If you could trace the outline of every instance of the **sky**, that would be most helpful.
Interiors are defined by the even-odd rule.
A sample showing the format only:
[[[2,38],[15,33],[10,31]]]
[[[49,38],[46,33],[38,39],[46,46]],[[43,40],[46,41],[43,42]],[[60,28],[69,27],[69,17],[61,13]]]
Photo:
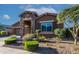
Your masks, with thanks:
[[[7,25],[11,25],[20,20],[19,16],[22,12],[27,11],[33,11],[37,12],[38,15],[40,15],[47,12],[52,13],[58,13],[62,11],[63,9],[71,7],[73,5],[65,4],[40,4],[42,5],[38,4],[0,4],[0,23],[3,24]]]

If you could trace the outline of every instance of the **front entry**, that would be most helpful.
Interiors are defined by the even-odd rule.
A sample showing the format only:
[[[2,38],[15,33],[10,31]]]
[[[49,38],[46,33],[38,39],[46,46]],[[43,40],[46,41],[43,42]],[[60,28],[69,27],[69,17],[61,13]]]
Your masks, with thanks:
[[[29,21],[24,21],[24,34],[26,34],[31,33],[31,22]]]

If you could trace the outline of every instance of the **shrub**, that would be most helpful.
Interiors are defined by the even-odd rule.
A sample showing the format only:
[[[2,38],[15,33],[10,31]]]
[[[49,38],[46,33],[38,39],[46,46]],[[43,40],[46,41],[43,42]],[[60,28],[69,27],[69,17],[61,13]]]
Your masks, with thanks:
[[[58,46],[59,48],[59,43],[61,42],[61,38],[63,38],[65,34],[64,35],[64,30],[62,29],[56,29],[55,28],[54,33],[56,36],[56,38]]]
[[[16,40],[18,39],[14,38],[9,38],[5,40],[5,44],[11,44],[16,43]]]
[[[44,40],[45,38],[45,36],[41,35],[39,35],[38,38],[40,40]]]
[[[27,34],[25,35],[24,35],[23,39],[26,41],[32,41],[35,36],[34,34]]]
[[[64,37],[65,33],[64,35],[65,31],[62,29],[55,29],[54,32],[55,35],[60,38]]]
[[[3,35],[7,35],[7,32],[5,31],[0,31],[0,35],[5,36]]]
[[[1,30],[0,32],[0,37],[1,35]]]
[[[38,47],[39,43],[38,41],[27,41],[25,42],[24,43],[24,49],[28,50],[29,51],[36,51]]]

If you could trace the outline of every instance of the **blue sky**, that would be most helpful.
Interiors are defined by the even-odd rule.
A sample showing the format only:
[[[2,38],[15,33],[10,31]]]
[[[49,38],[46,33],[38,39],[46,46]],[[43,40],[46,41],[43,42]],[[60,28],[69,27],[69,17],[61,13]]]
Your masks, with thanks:
[[[37,12],[39,15],[45,13],[45,12],[58,13],[64,9],[72,6],[73,5],[63,4],[48,4],[44,5],[46,4],[40,4],[42,5],[38,4],[33,5],[35,4],[31,5],[33,4],[0,4],[0,23],[3,24],[7,25],[11,25],[18,21],[19,21],[20,17],[19,19],[19,16],[22,12],[26,10],[33,11]]]

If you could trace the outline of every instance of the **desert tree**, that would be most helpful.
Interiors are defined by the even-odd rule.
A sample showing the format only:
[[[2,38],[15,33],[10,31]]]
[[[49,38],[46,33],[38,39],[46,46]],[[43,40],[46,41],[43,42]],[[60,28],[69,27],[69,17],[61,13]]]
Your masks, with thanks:
[[[58,24],[59,23],[65,23],[65,25],[69,27],[68,22],[67,24],[67,22],[64,22],[68,19],[71,19],[69,20],[73,21],[74,24],[73,29],[72,31],[70,28],[67,29],[71,32],[71,33],[74,39],[74,45],[77,45],[77,38],[79,27],[79,5],[78,5],[65,9],[57,15]]]

